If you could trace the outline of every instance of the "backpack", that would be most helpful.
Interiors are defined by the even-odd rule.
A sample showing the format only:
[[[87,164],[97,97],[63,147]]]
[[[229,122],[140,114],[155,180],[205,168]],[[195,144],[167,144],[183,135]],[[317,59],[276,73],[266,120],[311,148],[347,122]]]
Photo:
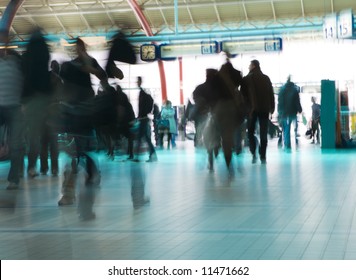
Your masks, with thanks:
[[[151,113],[153,109],[154,101],[151,95],[147,94],[144,90],[141,89],[142,99],[142,105],[140,106],[140,110],[141,108],[142,112],[140,112],[141,117],[142,116],[145,116],[150,113]]]

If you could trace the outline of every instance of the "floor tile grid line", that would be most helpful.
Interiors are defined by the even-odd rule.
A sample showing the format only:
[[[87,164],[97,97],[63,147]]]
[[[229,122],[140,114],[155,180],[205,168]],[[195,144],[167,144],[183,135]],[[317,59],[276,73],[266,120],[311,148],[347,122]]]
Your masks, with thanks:
[[[349,226],[349,232],[347,236],[346,245],[346,247],[344,251],[343,258],[344,259],[345,259],[348,251],[347,248],[349,247],[348,245],[351,239],[351,236],[355,236],[356,231],[355,233],[352,233],[353,222],[355,225],[356,223],[356,205],[355,203],[353,210],[353,214],[351,220],[351,222]],[[355,197],[356,199],[356,194]]]
[[[323,221],[323,219],[328,219],[327,213],[329,212],[326,209],[319,218],[318,221],[318,223],[316,224],[312,233],[312,236],[307,244],[304,251],[303,250],[302,258],[305,258],[307,252],[311,245],[312,245],[312,241],[316,238],[318,238],[317,232],[319,227]],[[320,258],[322,258],[325,252],[326,247],[329,240],[328,238],[324,243],[325,244],[323,247],[321,252],[319,252],[320,256]],[[340,204],[337,208],[338,215],[337,213],[336,217],[338,216],[341,209],[341,208]],[[328,234],[329,238],[332,231],[333,230],[328,230]],[[320,198],[319,203],[322,203]]]
[[[283,253],[282,257],[286,253],[294,247],[292,247],[295,239],[303,233],[302,231],[308,221],[314,216],[313,214],[319,210],[315,207],[314,208],[312,211],[310,211],[308,216],[304,217],[304,221],[303,224],[301,224],[299,229],[295,231],[294,237],[288,245]],[[317,224],[315,224],[312,231],[311,232],[311,238],[310,236],[309,240],[305,240],[305,244],[304,248],[301,248],[300,255],[295,259],[302,259],[304,254],[308,247],[310,243],[314,233],[317,228]]]
[[[264,234],[268,234],[266,233],[269,231],[265,230]],[[221,206],[218,208],[226,208],[222,206]],[[217,232],[218,235],[219,233],[219,231],[215,231]],[[209,234],[209,233],[205,231],[205,233]],[[174,234],[174,232],[171,233]],[[204,255],[206,254],[201,254]],[[203,230],[202,232],[204,232]],[[210,206],[210,205],[209,204],[209,206]],[[271,232],[271,234],[272,234],[272,233]],[[260,237],[260,239],[261,239],[261,238]]]
[[[311,248],[312,242],[315,239],[320,240],[318,235],[316,234],[319,227],[324,217],[325,219],[327,212],[328,211],[324,211],[319,217],[318,222],[319,223],[315,224],[314,228],[313,228],[311,237],[307,243],[302,253],[301,259],[305,258],[307,251]],[[322,252],[319,252],[320,256],[321,258],[322,256]],[[325,248],[324,246],[323,251]]]
[[[340,204],[337,209],[337,213],[335,221],[332,228],[329,233],[328,236],[329,237],[325,247],[324,248],[322,254],[322,258],[324,258],[325,253],[331,240],[332,235],[335,231],[336,227],[336,223],[338,219],[343,212],[343,205],[345,204]],[[351,187],[351,183],[343,193],[343,199],[340,201],[344,202],[348,196],[349,192],[350,194]],[[344,250],[344,255],[345,255],[347,243],[347,241],[346,240],[344,247],[343,252]],[[351,227],[351,223],[349,225],[349,230],[348,234],[349,234]],[[350,222],[352,221],[352,217],[350,221]],[[327,214],[326,211],[325,214]]]
[[[277,239],[282,235],[288,234],[289,235],[295,235],[295,233],[294,231],[286,232],[285,230],[290,223],[292,223],[293,219],[290,219],[290,222],[280,229],[280,230],[277,234],[277,235],[275,239]],[[289,245],[290,246],[293,239],[294,238],[290,238],[289,242],[287,242],[284,244],[284,248],[280,253],[280,255],[276,258],[280,260],[287,249]],[[295,216],[299,215],[298,214],[298,210],[296,208],[295,212]],[[269,247],[273,246],[273,242],[272,242]],[[267,252],[267,249],[270,249],[268,248],[266,248],[265,252]],[[263,258],[263,253],[261,256],[262,260]]]

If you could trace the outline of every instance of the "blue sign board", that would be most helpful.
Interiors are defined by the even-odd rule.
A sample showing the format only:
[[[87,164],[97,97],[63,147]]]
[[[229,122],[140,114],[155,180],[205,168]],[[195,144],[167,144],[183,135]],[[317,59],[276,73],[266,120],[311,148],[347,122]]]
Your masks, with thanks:
[[[201,54],[214,54],[219,52],[218,44],[215,40],[214,42],[201,42]]]
[[[280,38],[274,38],[272,39],[265,39],[265,51],[268,52],[273,51],[273,52],[277,51],[281,51],[282,49],[282,39]]]

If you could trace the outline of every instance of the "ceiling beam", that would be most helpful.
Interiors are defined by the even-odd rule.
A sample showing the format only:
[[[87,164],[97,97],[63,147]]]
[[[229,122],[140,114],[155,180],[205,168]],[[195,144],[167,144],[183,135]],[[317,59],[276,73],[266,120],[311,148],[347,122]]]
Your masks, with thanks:
[[[304,2],[305,1],[301,0],[301,5],[302,13],[302,17],[305,18],[305,11],[304,6]]]
[[[272,2],[271,0],[271,4],[273,15],[274,21],[276,21],[277,20],[276,15],[274,4],[273,0]]]
[[[244,0],[242,3],[242,7],[244,12],[246,22],[247,21],[249,21],[249,19],[246,7],[245,2]]]
[[[114,13],[127,13],[133,10],[128,6],[119,5],[121,7],[111,8],[107,11],[105,8],[89,9],[81,9],[80,6],[84,5],[83,2],[77,2],[74,4],[63,3],[62,7],[63,6],[74,6],[75,8],[71,10],[62,10],[56,11],[53,13],[59,16],[66,15],[78,15],[78,7],[83,15],[88,14],[100,14],[109,12]],[[143,5],[145,11],[149,11],[150,10],[155,11],[159,10],[174,9],[174,4],[168,4],[160,3],[159,5],[155,4],[147,4]],[[207,7],[211,6],[212,2],[210,1],[205,1],[203,2],[190,2],[180,3],[180,8],[196,8]],[[246,1],[239,2],[235,3],[230,1],[215,1],[214,4],[219,7],[220,6],[230,6],[234,4],[242,5],[245,12],[245,16],[247,16],[246,9],[245,5]],[[49,16],[48,12],[44,11],[32,11],[31,14],[33,16]],[[270,3],[270,0],[249,0],[247,4],[253,4]],[[39,8],[43,7],[43,5],[24,5],[23,8]],[[15,17],[26,17],[27,15],[21,12],[19,12]],[[96,1],[92,2],[85,2],[85,7],[90,4],[94,5],[99,3]],[[274,3],[281,2],[290,2],[290,0],[273,0]],[[50,4],[50,6],[54,7],[59,5]],[[104,0],[103,3],[107,3]]]
[[[217,19],[219,24],[221,25],[222,23],[221,19],[217,6],[216,1],[215,0],[213,1],[214,5],[214,8]]]
[[[81,19],[84,23],[89,31],[90,29],[91,31],[91,28],[88,22],[84,16],[81,12],[79,7],[75,4],[74,5],[76,8],[78,12],[77,11],[77,15],[78,13]]]
[[[187,11],[190,19],[193,25],[195,25],[195,22],[190,9],[191,8],[187,7]],[[184,0],[185,5],[186,4],[186,0]]]
[[[193,40],[200,40],[216,38],[216,40],[244,38],[257,37],[276,36],[280,36],[285,34],[289,36],[296,36],[299,34],[318,34],[323,37],[322,28],[322,20],[318,26],[314,25],[310,25],[306,24],[301,26],[287,26],[274,27],[255,29],[254,28],[246,29],[227,30],[219,31],[201,31],[182,33],[175,35],[174,33],[166,34],[161,34],[148,37],[144,35],[136,36],[125,36],[129,41],[133,43],[148,43],[153,41],[156,42],[167,42]],[[56,35],[47,35],[46,37],[50,40],[54,41],[59,38],[65,38],[65,34],[60,34]],[[116,32],[112,32],[110,33],[97,33],[92,35],[105,36],[110,39]]]
[[[25,12],[26,10],[26,14],[27,12],[29,16],[27,17],[30,22],[35,26],[37,26],[37,24],[35,20],[33,19],[33,15],[27,11],[23,6],[22,8]],[[16,17],[17,19],[17,14]]]
[[[221,1],[217,1],[217,5],[224,6],[234,4],[240,4],[244,2],[248,2],[248,4],[261,4],[268,3],[272,0],[243,0],[233,2],[231,1]],[[92,1],[85,1],[87,2],[79,1],[81,2],[72,1],[52,3],[49,5],[54,6],[66,6],[71,3],[79,6],[82,5],[91,5],[99,3],[97,0]],[[192,7],[196,7],[207,6],[211,5],[211,1],[201,1],[197,2],[189,2],[184,4]],[[116,4],[123,5],[128,1],[108,0],[101,0],[105,4]],[[152,0],[144,2],[140,6],[145,6],[145,10],[147,8],[151,9],[152,8],[157,8],[155,4],[146,4],[152,2]],[[173,0],[171,3],[160,3],[161,8],[174,8]],[[25,7],[30,8],[37,8],[43,6],[39,4],[24,4]],[[274,0],[274,2],[287,3],[292,0]],[[0,8],[5,8],[5,6],[1,7]],[[128,5],[125,6],[128,8]],[[182,3],[179,4],[182,5]]]
[[[334,2],[335,1],[331,0],[331,12],[334,13]]]
[[[61,21],[58,16],[54,15],[54,16],[56,19],[58,23],[61,27],[64,33],[65,31],[66,33],[66,29],[65,27]],[[46,0],[45,5],[46,6],[48,7],[51,12],[53,12],[53,9],[52,8],[48,3],[49,0]]]
[[[115,22],[109,12],[107,7],[106,6],[103,2],[104,1],[99,0],[99,2],[104,9],[106,10],[106,14],[110,21],[112,26],[115,26]]]
[[[174,42],[183,41],[181,42],[196,40],[212,40],[212,37],[219,41],[246,38],[254,38],[259,37],[263,38],[269,36],[286,36],[290,38],[298,37],[298,38],[302,36],[307,37],[313,36],[313,38],[319,37],[323,37],[322,27],[323,23],[322,18],[320,18],[319,24],[310,24],[304,20],[304,24],[297,23],[293,26],[267,27],[256,29],[252,28],[246,29],[225,30],[213,31],[199,31],[183,33],[176,35],[173,32],[171,33],[160,34],[148,37],[144,35],[139,35],[125,36],[132,44],[138,44],[149,43],[153,41],[157,43],[160,42],[164,43],[169,42]],[[96,36],[105,36],[109,41],[118,31],[110,31],[110,32],[86,34],[87,33],[76,34],[73,36],[68,36],[68,34],[49,34],[44,36],[50,41],[55,42],[60,40],[61,38],[70,40],[75,37]],[[22,45],[26,44],[26,41],[19,41],[13,40],[11,44]]]
[[[133,12],[136,17],[136,18],[140,24],[146,35],[147,36],[153,36],[153,33],[151,28],[143,12],[140,7],[135,0],[127,0],[131,8],[130,10]]]
[[[160,6],[160,3],[158,3],[158,0],[156,0],[156,3],[159,8],[160,13],[166,26],[168,27],[169,25],[167,20]]]

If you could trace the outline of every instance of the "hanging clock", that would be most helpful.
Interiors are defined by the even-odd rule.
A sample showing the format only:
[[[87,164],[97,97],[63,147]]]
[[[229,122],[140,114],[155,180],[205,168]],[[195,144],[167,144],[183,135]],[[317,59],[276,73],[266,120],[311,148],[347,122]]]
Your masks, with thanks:
[[[140,56],[142,61],[153,61],[157,59],[157,49],[156,45],[152,44],[143,44],[145,45],[141,45],[140,50]]]

